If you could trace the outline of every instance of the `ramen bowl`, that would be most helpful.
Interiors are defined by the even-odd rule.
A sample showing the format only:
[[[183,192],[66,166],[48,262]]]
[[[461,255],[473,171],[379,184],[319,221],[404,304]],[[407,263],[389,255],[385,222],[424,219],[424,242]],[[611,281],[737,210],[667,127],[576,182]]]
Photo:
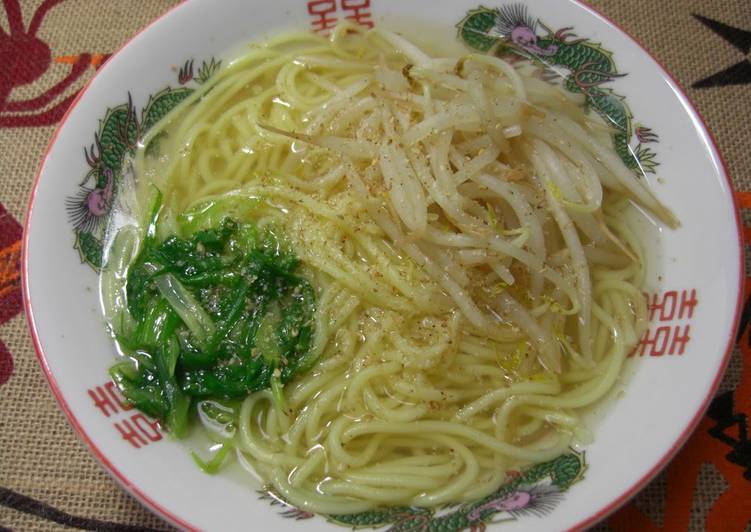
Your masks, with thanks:
[[[497,529],[540,530],[586,528],[607,516],[634,495],[669,462],[696,426],[718,385],[731,352],[741,301],[743,271],[739,224],[726,171],[711,135],[677,83],[637,42],[592,8],[572,0],[479,3],[472,0],[436,0],[429,5],[391,0],[281,0],[271,5],[231,0],[192,0],[173,9],[136,36],[102,67],[74,102],[53,137],[36,178],[27,217],[23,258],[23,285],[27,317],[40,362],[54,394],[76,432],[111,475],[133,496],[170,523],[185,529],[240,530],[252,527],[279,530],[330,530],[340,526],[430,530]],[[626,369],[609,397],[586,415],[594,437],[592,444],[573,448],[545,464],[513,472],[508,482],[488,498],[434,510],[401,507],[342,518],[309,514],[272,498],[235,464],[216,475],[207,475],[194,464],[187,444],[173,440],[152,419],[127,405],[108,376],[116,352],[103,320],[97,285],[106,225],[114,195],[120,193],[118,168],[153,122],[206,81],[250,43],[293,28],[324,34],[343,18],[368,26],[383,26],[411,37],[428,36],[437,43],[480,48],[497,41],[556,72],[566,86],[589,97],[592,111],[610,117],[617,126],[616,152],[641,172],[658,198],[672,209],[682,224],[676,230],[648,223],[643,230],[648,244],[646,298],[650,324],[636,348],[629,355]]]

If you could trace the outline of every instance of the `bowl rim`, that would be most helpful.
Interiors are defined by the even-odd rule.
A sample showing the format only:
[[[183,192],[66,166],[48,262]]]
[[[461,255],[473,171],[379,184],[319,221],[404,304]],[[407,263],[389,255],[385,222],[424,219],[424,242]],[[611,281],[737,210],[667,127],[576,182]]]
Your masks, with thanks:
[[[705,138],[711,156],[728,185],[736,232],[739,267],[738,290],[730,332],[721,362],[703,401],[678,437],[653,466],[626,490],[606,505],[574,525],[570,530],[583,530],[605,519],[628,502],[664,469],[681,449],[699,425],[724,376],[735,346],[737,332],[744,300],[746,272],[742,222],[738,205],[733,196],[734,185],[726,162],[718,146],[716,139],[694,103],[676,77],[638,40],[620,25],[586,0],[568,0],[626,37],[650,58],[676,95],[699,131]],[[107,61],[82,87],[57,125],[45,149],[35,175],[24,219],[22,249],[20,265],[23,302],[27,323],[38,361],[55,398],[77,436],[105,469],[127,492],[153,513],[180,528],[187,530],[200,530],[168,510],[144,493],[119,470],[93,441],[78,420],[63,396],[56,379],[50,369],[38,336],[29,290],[28,263],[29,228],[39,183],[51,152],[63,127],[71,114],[96,78],[109,66]],[[188,3],[180,1],[128,38],[111,56],[118,55],[143,33]]]

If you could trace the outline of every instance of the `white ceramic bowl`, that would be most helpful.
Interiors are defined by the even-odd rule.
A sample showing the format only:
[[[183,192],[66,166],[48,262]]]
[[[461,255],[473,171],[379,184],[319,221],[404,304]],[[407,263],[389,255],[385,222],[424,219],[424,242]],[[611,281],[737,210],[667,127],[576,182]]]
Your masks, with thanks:
[[[66,198],[87,206],[90,217],[105,216],[106,185],[122,151],[123,132],[148,122],[150,96],[176,100],[211,71],[210,58],[225,59],[243,43],[259,40],[279,30],[305,26],[321,30],[337,19],[353,16],[366,23],[383,24],[409,34],[417,28],[430,28],[436,40],[458,39],[456,26],[480,0],[434,0],[430,3],[399,0],[278,0],[271,4],[241,0],[192,0],[177,7],[148,27],[111,58],[76,99],[52,139],[35,183],[26,222],[23,262],[26,311],[38,355],[53,392],[78,434],[114,477],[145,505],[179,527],[199,529],[327,529],[335,527],[322,518],[282,519],[280,507],[259,498],[253,483],[231,472],[209,478],[196,467],[182,445],[163,436],[151,421],[120,403],[106,372],[114,357],[113,345],[104,328],[98,299],[97,274],[87,262],[95,263],[102,224],[88,226],[75,234],[66,207]],[[565,480],[560,473],[534,475],[496,498],[494,512],[483,513],[483,522],[502,521],[507,529],[547,530],[589,526],[613,511],[641,488],[670,460],[697,424],[719,382],[732,345],[741,297],[742,261],[739,224],[726,171],[709,132],[679,86],[633,39],[591,8],[571,0],[538,0],[529,3],[526,25],[520,20],[513,32],[495,36],[555,63],[566,76],[586,81],[581,69],[592,68],[591,58],[610,50],[618,73],[627,74],[595,87],[624,96],[631,113],[626,139],[647,167],[658,161],[657,174],[648,178],[657,195],[673,209],[683,224],[679,231],[660,230],[660,242],[649,263],[652,292],[648,296],[653,317],[647,341],[637,350],[627,383],[595,426],[595,441],[571,463]],[[450,520],[482,528],[476,515],[459,506],[422,519],[424,530],[452,530]],[[562,491],[544,513],[532,515],[513,491]],[[592,55],[588,61],[554,54],[552,46],[576,46],[574,37],[565,33],[575,33]],[[409,517],[409,513],[385,518],[383,527]],[[473,21],[482,32],[488,20],[480,17]],[[510,4],[504,0],[492,0],[491,8]],[[289,511],[286,516],[310,517]],[[129,98],[136,113],[128,113]]]

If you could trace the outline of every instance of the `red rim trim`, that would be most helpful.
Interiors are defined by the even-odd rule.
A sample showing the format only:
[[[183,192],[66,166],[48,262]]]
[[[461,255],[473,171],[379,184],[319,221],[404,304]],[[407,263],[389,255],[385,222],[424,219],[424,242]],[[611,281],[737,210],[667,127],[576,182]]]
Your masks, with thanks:
[[[110,475],[131,495],[147,508],[170,523],[182,529],[194,531],[200,530],[183,520],[153,500],[143,492],[109,461],[103,452],[99,449],[80,424],[60,391],[57,382],[48,365],[38,337],[29,291],[28,278],[28,251],[29,225],[41,175],[45,167],[52,148],[70,115],[96,78],[110,66],[108,60],[80,90],[63,116],[48,144],[34,180],[25,217],[22,250],[21,267],[23,302],[28,325],[38,360],[54,396],[80,440],[84,442],[91,452]],[[180,3],[172,7],[140,30],[129,39],[114,53],[113,57],[119,53],[141,34],[184,4]]]
[[[706,122],[679,82],[652,53],[620,25],[584,0],[571,0],[586,11],[606,24],[619,31],[649,56],[664,76],[670,80],[672,88],[683,98],[685,107],[706,134],[713,158],[720,162],[720,168],[731,192],[730,201],[735,216],[739,261],[739,288],[732,328],[722,361],[706,396],[701,405],[670,449],[636,482],[627,490],[596,513],[574,525],[570,530],[583,530],[605,519],[629,501],[665,467],[680,450],[697,427],[716,392],[723,377],[733,351],[737,329],[743,304],[745,272],[744,249],[742,237],[742,225],[739,210],[732,197],[733,185],[726,163]],[[199,530],[161,506],[144,493],[110,462],[85,431],[66,402],[48,365],[38,337],[29,295],[28,276],[28,231],[39,182],[52,148],[68,118],[92,83],[100,73],[108,68],[108,60],[81,89],[62,118],[48,144],[34,180],[25,218],[21,269],[24,306],[28,325],[40,366],[56,399],[78,436],[110,474],[129,493],[150,510],[176,526],[189,530]],[[136,33],[114,53],[113,57],[118,54],[140,35],[183,5],[174,6]]]
[[[745,270],[743,232],[739,209],[732,195],[734,188],[726,163],[718,147],[714,136],[686,91],[672,73],[648,50],[634,37],[621,26],[585,0],[572,0],[592,15],[623,34],[644,52],[651,59],[666,78],[670,80],[671,88],[681,96],[685,108],[692,115],[693,121],[701,125],[702,132],[706,134],[713,159],[719,162],[730,193],[729,202],[732,207],[736,225],[739,267],[738,292],[735,309],[735,314],[723,358],[706,396],[692,418],[674,443],[652,467],[627,490],[600,510],[573,526],[571,530],[584,530],[605,519],[624,505],[642,489],[661,471],[665,468],[686,443],[701,421],[722,380],[733,352],[743,301],[745,278]]]

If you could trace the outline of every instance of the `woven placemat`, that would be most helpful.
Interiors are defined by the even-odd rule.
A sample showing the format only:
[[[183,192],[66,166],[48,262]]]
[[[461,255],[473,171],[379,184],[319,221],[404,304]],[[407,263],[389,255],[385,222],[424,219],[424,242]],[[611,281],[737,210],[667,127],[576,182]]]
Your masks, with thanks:
[[[21,230],[31,184],[44,149],[67,104],[103,60],[143,26],[177,2],[169,0],[135,0],[103,2],[96,0],[5,0],[0,9],[0,270],[0,529],[25,531],[62,529],[123,530],[167,529],[164,523],[123,492],[79,442],[58,407],[38,366],[21,308],[18,270]],[[598,0],[592,4],[635,36],[683,85],[713,132],[726,159],[742,205],[751,207],[751,65],[747,59],[751,43],[751,5],[748,0],[699,0],[649,1]],[[747,332],[743,332],[742,348],[736,350],[718,396],[698,430],[676,460],[630,504],[597,528],[604,530],[751,530],[751,452],[746,421],[751,411],[751,385],[748,368],[751,361]],[[4,43],[5,34],[33,33],[51,49],[49,66],[27,61],[29,56],[14,56],[14,49]],[[15,113],[8,109],[9,101],[37,100],[25,113]],[[70,77],[70,83],[61,88],[60,82]],[[751,216],[744,211],[744,221],[751,222]],[[34,81],[16,86],[23,78]]]

